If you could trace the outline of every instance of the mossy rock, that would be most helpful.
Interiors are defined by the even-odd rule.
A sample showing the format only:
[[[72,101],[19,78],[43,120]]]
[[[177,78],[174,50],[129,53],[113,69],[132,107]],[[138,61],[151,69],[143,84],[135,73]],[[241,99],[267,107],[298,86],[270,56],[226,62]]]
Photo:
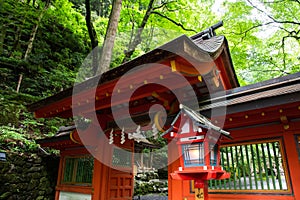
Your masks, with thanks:
[[[40,180],[40,183],[44,184],[44,183],[48,182],[48,179],[46,177],[42,177]]]
[[[42,158],[40,157],[36,157],[34,161],[34,163],[39,164],[43,163],[42,162]]]
[[[26,191],[28,187],[28,183],[19,183],[18,186],[19,190],[22,191]]]
[[[29,172],[37,172],[42,171],[44,167],[42,166],[35,166],[31,167],[28,171]]]
[[[29,178],[32,179],[39,179],[41,176],[39,172],[36,172],[28,174]]]
[[[12,193],[9,191],[4,193],[0,196],[0,200],[4,200],[8,199],[8,198]]]
[[[47,195],[51,195],[53,193],[54,189],[52,187],[48,187],[46,191],[45,191]]]
[[[27,187],[28,190],[32,190],[37,187],[38,187],[39,181],[34,179],[32,179],[28,185],[28,189]]]
[[[44,200],[46,198],[43,196],[39,196],[35,199],[38,200]]]
[[[48,180],[44,182],[40,182],[39,186],[38,186],[40,190],[45,190],[43,191],[47,190],[48,187],[50,187],[50,184]]]
[[[4,175],[4,180],[7,180],[7,182],[12,183],[16,183],[20,182],[20,178],[19,175],[15,174],[8,174],[8,173]]]
[[[10,164],[7,162],[0,162],[0,169],[2,174],[4,174],[9,171],[10,168]]]
[[[16,159],[14,162],[15,165],[20,166],[24,166],[26,162],[25,160],[21,159]]]
[[[1,172],[4,172],[9,170],[9,163],[8,162],[0,161],[0,168]]]

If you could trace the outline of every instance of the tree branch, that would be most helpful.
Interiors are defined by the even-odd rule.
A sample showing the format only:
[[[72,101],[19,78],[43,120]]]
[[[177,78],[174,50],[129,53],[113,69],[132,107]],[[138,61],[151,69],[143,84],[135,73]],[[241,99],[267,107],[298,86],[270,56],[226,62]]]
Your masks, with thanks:
[[[297,40],[299,40],[300,38],[300,36],[297,35],[300,33],[300,29],[297,31],[290,31],[282,27],[280,27],[278,28],[288,33],[288,35],[284,37],[288,37],[293,38]]]
[[[170,2],[165,2],[160,5],[156,7],[152,7],[154,8],[151,10],[155,10],[165,7],[167,7],[167,5],[172,3],[176,3],[176,1],[168,1]]]
[[[125,52],[125,56],[123,60],[123,63],[129,60],[136,48],[141,42],[142,39],[141,38],[142,33],[151,14],[153,9],[154,0],[150,0],[148,6],[148,7],[141,23],[138,28],[137,32],[132,43],[129,44],[129,48],[128,51]]]
[[[243,40],[247,35],[247,33],[256,28],[272,24],[286,24],[299,25],[300,27],[300,22],[284,20],[285,21],[281,21],[276,19],[270,15],[268,14],[264,11],[256,6],[249,0],[246,1],[250,4],[251,4],[252,7],[256,9],[260,12],[264,14],[269,18],[272,20],[272,21],[265,23],[255,25],[248,29],[244,31],[239,33],[233,32],[230,33],[237,35],[244,35],[241,39]],[[278,28],[283,30],[290,34],[291,34],[291,32],[281,27],[278,27]],[[291,36],[292,37],[296,38],[297,40],[297,36]],[[297,35],[299,33],[295,34]],[[294,0],[297,1],[299,0]],[[276,1],[279,2],[281,1]],[[275,1],[274,2],[275,4]]]
[[[272,20],[276,23],[285,24],[289,24],[300,25],[300,22],[290,21],[284,20],[286,21],[280,21],[276,19],[272,16],[268,14],[264,11],[256,6],[249,0],[246,1],[251,4],[252,7],[256,9],[260,12],[264,14],[269,18]]]
[[[242,41],[247,35],[247,33],[254,29],[256,29],[256,28],[268,25],[275,23],[276,22],[268,22],[263,24],[258,24],[253,26],[246,30],[242,32],[236,33],[238,32],[228,32],[231,34],[239,35],[243,35],[241,38]]]
[[[86,12],[86,17],[85,15],[87,30],[88,28],[88,32],[91,42],[92,50],[98,46],[98,42],[97,35],[92,22],[91,19],[91,15],[90,0],[85,0]],[[98,67],[98,54],[97,50],[94,50],[92,53],[92,71],[93,75],[95,75],[97,71]]]
[[[152,11],[152,13],[160,16],[161,17],[166,19],[171,22],[177,26],[181,27],[182,29],[186,31],[190,31],[196,33],[197,33],[197,31],[193,29],[189,29],[184,27],[184,25],[178,22],[177,22],[174,20],[170,18],[169,17],[162,14],[158,12],[154,11]]]
[[[285,70],[275,69],[268,69],[270,70],[264,69],[261,70],[257,69],[251,69],[251,71],[255,72],[253,71],[260,72],[269,72],[267,73],[272,72],[280,72],[281,74],[285,74],[286,75],[290,74],[290,73],[283,71]]]
[[[263,1],[263,4],[271,4],[276,3],[274,4],[278,3],[281,3],[286,1],[284,0],[281,0],[277,1]]]
[[[127,46],[131,46],[133,41],[134,33],[135,25],[134,14],[131,12],[130,11],[131,8],[128,6],[130,5],[131,7],[131,3],[129,4],[127,2],[126,7],[127,9],[126,10],[130,19],[131,26],[130,37],[128,44],[130,44]]]
[[[285,35],[282,39],[282,43],[281,47],[283,52],[283,66],[285,70],[286,68],[286,62],[285,47],[285,40],[286,36]]]
[[[86,11],[86,15],[85,17],[86,21],[86,25],[88,29],[88,33],[91,40],[91,45],[93,50],[97,45],[98,47],[98,42],[96,32],[93,26],[93,24],[91,20],[91,15],[90,0],[85,0]]]

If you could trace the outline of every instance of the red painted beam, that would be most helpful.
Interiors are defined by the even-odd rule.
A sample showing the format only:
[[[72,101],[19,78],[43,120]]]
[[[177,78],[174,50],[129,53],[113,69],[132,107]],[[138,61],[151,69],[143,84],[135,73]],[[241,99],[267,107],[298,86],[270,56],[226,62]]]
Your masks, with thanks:
[[[128,72],[118,79],[110,81],[93,88],[83,91],[78,91],[74,92],[73,96],[69,96],[64,99],[46,106],[35,111],[35,116],[38,118],[45,117],[43,118],[59,116],[67,118],[72,116],[72,109],[76,108],[83,114],[98,110],[106,109],[121,104],[127,103],[151,96],[154,91],[158,93],[162,94],[168,91],[173,91],[180,88],[193,85],[199,82],[198,76],[202,73],[207,73],[215,64],[214,62],[208,63],[200,63],[195,67],[184,59],[177,56],[176,58],[166,60],[160,63],[152,63],[139,66]],[[168,87],[168,89],[155,86],[150,83],[156,83]],[[219,61],[215,63],[221,66],[221,72],[225,65]],[[142,92],[139,90],[135,92],[136,88],[143,88]],[[111,95],[116,100],[112,102]],[[171,61],[175,67],[171,68]],[[171,101],[174,99],[167,99],[164,101]],[[196,92],[196,96],[201,94]],[[142,109],[141,112],[148,111]],[[179,73],[180,70],[183,74]],[[131,94],[132,92],[132,96],[128,96]]]

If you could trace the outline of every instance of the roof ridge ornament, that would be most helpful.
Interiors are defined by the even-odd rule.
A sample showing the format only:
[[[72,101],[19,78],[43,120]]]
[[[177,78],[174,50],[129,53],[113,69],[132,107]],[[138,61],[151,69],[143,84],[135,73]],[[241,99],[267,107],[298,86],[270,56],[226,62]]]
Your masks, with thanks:
[[[215,30],[223,26],[223,21],[219,21],[219,22],[200,32],[195,35],[192,36],[191,39],[195,40],[198,39],[196,40],[200,39],[204,39],[202,40],[208,39],[214,36],[216,36]]]

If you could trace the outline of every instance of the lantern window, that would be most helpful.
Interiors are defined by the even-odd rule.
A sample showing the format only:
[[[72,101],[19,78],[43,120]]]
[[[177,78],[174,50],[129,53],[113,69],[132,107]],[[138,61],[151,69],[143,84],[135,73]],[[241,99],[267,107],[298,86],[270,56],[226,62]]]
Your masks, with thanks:
[[[189,167],[196,166],[203,166],[205,165],[204,160],[204,146],[203,142],[199,142],[201,143],[189,144],[183,144],[182,147],[183,154],[184,158],[184,162],[185,166]]]

